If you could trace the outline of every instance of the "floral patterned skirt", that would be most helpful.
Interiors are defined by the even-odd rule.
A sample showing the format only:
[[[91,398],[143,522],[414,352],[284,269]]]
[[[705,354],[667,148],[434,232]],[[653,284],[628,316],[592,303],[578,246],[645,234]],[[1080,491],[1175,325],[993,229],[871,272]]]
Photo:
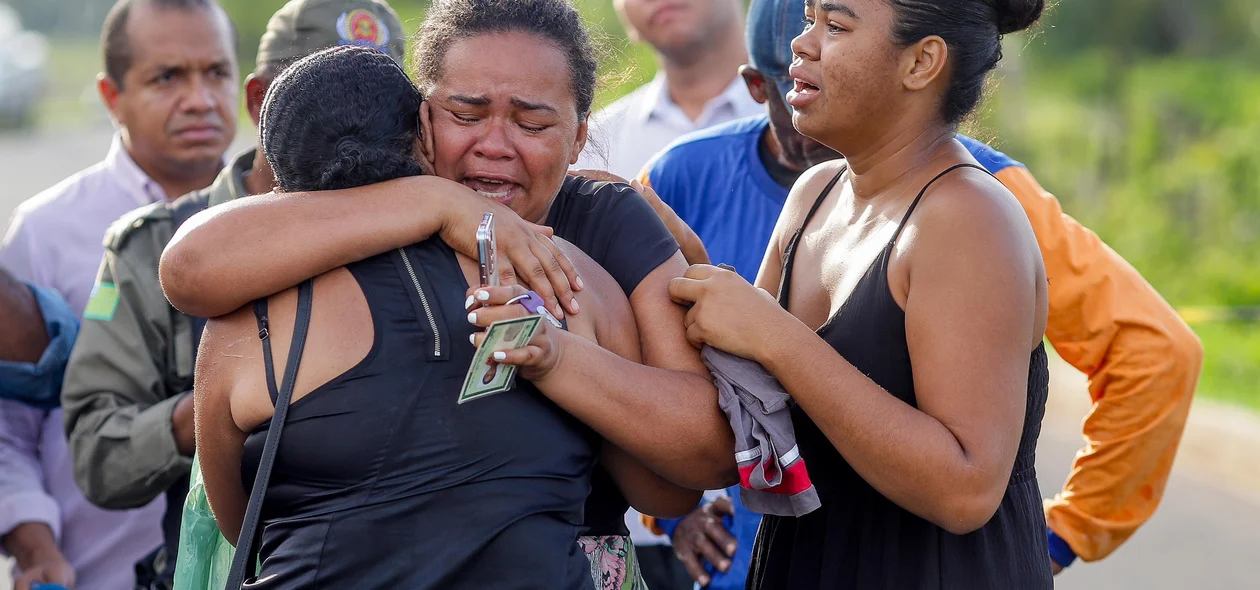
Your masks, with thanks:
[[[642,576],[633,544],[628,536],[613,536],[591,537],[579,537],[578,541],[591,565],[591,574],[597,590],[648,590],[647,585]]]

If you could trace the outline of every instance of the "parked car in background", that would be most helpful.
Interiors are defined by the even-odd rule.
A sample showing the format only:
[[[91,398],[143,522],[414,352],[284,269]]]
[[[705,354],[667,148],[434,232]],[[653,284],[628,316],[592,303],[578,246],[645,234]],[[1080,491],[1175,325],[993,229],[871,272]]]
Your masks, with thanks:
[[[32,122],[35,108],[46,87],[46,67],[48,55],[48,43],[44,36],[36,32],[24,30],[18,13],[7,4],[0,3],[0,128],[24,127]]]

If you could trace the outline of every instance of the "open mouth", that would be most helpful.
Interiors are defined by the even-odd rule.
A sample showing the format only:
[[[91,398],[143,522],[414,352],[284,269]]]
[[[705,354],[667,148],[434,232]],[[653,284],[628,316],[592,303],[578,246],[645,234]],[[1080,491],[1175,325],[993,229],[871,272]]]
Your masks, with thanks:
[[[515,183],[503,180],[484,177],[467,177],[462,180],[462,183],[487,198],[504,203],[508,202],[519,185]]]
[[[800,109],[811,103],[820,96],[820,89],[816,86],[805,81],[799,78],[793,78],[793,89],[786,94],[787,103],[795,109]]]
[[[807,94],[820,92],[818,87],[799,79],[793,79],[794,84],[793,91],[799,94]]]

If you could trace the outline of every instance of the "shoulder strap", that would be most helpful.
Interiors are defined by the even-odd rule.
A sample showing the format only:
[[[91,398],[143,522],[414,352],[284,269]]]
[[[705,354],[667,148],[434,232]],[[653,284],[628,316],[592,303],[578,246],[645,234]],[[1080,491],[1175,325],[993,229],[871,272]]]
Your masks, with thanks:
[[[274,407],[277,403],[280,395],[274,375],[274,364],[269,335],[268,298],[264,297],[255,301],[253,309],[258,327],[258,334],[263,347],[263,357],[265,369],[265,379],[269,396]]]
[[[269,427],[257,473],[255,477],[227,583],[226,590],[240,590],[246,578],[246,569],[250,569],[249,577],[253,578],[253,571],[256,561],[256,539],[262,505],[278,449],[282,431],[287,415],[306,338],[311,314],[313,283],[309,278],[299,286],[297,310],[292,340],[285,372],[278,393],[275,383],[265,299],[255,305],[255,312],[259,327],[259,334],[263,347],[265,369],[269,393],[275,397],[275,408]]]
[[[927,191],[934,183],[955,170],[962,168],[974,168],[982,171],[988,174],[987,170],[977,165],[969,163],[963,163],[952,166],[941,172],[929,181],[921,190],[913,201],[900,222],[892,238],[889,243],[889,247],[896,243],[905,226],[911,215]]]
[[[794,265],[795,251],[802,236],[803,232],[835,186],[848,169],[846,164],[841,169],[825,187],[821,192],[812,206],[801,225],[793,235],[784,251],[783,258],[783,266],[779,289],[779,302],[783,308],[787,309],[789,300],[791,275]]]
[[[808,225],[834,187],[840,180],[848,169],[846,163],[841,169],[825,187],[819,194],[804,220],[800,228],[798,228],[797,235],[801,234]]]
[[[210,190],[203,190],[177,199],[171,202],[169,206],[173,229],[177,229],[192,216],[208,207],[209,197]]]

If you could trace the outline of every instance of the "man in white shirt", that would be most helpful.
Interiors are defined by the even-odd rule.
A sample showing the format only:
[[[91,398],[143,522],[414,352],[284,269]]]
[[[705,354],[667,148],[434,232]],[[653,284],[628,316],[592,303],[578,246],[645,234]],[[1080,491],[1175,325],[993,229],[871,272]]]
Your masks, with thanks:
[[[104,251],[103,240],[107,227],[127,211],[209,186],[223,166],[223,154],[235,137],[238,100],[234,26],[214,0],[127,0],[116,3],[101,39],[106,71],[98,79],[98,91],[118,128],[105,159],[18,205],[0,245],[0,265],[18,279],[59,292],[77,315],[84,313]]]
[[[0,244],[0,267],[19,281],[55,292],[67,301],[73,317],[114,312],[89,303],[104,252],[103,239],[110,224],[131,209],[176,197],[211,184],[223,164],[223,154],[235,137],[238,96],[235,26],[215,0],[119,0],[112,8],[103,27],[102,50],[105,71],[98,79],[99,93],[118,129],[104,161],[76,174],[19,205]],[[0,398],[0,553],[17,557],[15,590],[27,590],[33,581],[54,582],[80,590],[113,590],[154,586],[148,572],[161,566],[157,551],[163,544],[161,521],[166,503],[164,497],[130,510],[105,510],[90,503],[75,483],[61,407],[46,409]],[[192,428],[191,406],[185,415],[170,415],[170,422]]]
[[[740,0],[615,0],[615,6],[633,42],[647,42],[656,50],[659,71],[653,80],[593,115],[591,119],[591,139],[577,164],[577,168],[606,170],[624,178],[634,178],[650,158],[681,135],[739,118],[762,114],[763,108],[752,99],[738,74],[738,68],[748,61],[743,32],[743,6]]]

